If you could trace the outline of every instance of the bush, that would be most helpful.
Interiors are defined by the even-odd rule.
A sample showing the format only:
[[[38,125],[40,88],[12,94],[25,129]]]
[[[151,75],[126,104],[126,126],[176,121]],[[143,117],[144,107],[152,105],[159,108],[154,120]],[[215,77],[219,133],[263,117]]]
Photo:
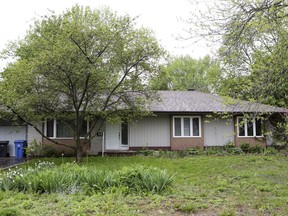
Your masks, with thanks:
[[[237,147],[231,147],[227,149],[227,152],[234,155],[241,154],[243,154],[244,153],[241,148]]]
[[[261,153],[263,149],[262,146],[261,146],[257,144],[258,145],[252,146],[249,148],[249,153],[253,153],[256,154],[254,153],[258,154]]]
[[[250,143],[249,143],[244,142],[240,144],[240,147],[244,153],[248,153],[250,148]]]
[[[44,145],[40,142],[38,142],[35,140],[33,140],[26,148],[26,152],[28,156],[35,157],[41,157],[45,156],[47,157],[60,156],[61,154],[60,152],[56,152],[58,151],[50,145]]]
[[[263,147],[262,146],[258,144],[254,146],[251,146],[250,143],[244,143],[246,142],[242,143],[241,142],[240,148],[241,148],[243,152],[247,153],[258,154],[262,152],[263,151]]]
[[[148,156],[152,156],[154,151],[155,150],[146,149],[148,148],[144,148],[140,150],[139,149],[138,154],[141,155]]]
[[[235,146],[234,142],[230,141],[229,141],[224,145],[224,149],[234,148]]]

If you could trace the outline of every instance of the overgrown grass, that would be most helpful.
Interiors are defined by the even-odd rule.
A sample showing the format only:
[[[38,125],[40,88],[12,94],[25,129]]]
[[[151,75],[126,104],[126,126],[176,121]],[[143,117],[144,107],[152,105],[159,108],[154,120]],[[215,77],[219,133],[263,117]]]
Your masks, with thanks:
[[[78,190],[73,193],[62,192],[42,193],[11,191],[0,191],[0,215],[162,215],[185,215],[189,214],[204,215],[288,215],[288,158],[280,155],[265,156],[241,155],[237,156],[200,156],[180,158],[135,156],[131,157],[87,157],[82,165],[76,167],[80,170],[85,170],[112,173],[123,173],[126,177],[123,181],[128,185],[137,182],[133,179],[138,173],[131,170],[136,167],[154,167],[158,170],[167,170],[167,174],[173,174],[173,183],[169,190],[161,194],[144,192],[138,193],[127,191],[126,187],[112,187],[101,192],[90,190]],[[57,168],[68,171],[70,167],[64,164],[73,162],[73,158],[53,158],[49,160],[54,163]],[[29,166],[21,167],[25,170],[34,166],[35,161],[31,161]]]

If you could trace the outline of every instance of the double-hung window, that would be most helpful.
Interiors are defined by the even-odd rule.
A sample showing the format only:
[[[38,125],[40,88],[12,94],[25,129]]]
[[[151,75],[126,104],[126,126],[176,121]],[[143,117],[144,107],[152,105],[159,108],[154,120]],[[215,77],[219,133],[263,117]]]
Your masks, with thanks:
[[[50,120],[46,120],[45,128],[46,134],[47,137],[54,138],[73,138],[73,132],[69,126],[68,127],[67,122],[65,123],[62,121],[54,119]],[[83,121],[80,133],[80,137],[85,137],[89,128],[89,123],[88,125],[87,121]],[[72,121],[71,124],[72,126]]]
[[[237,117],[237,125],[238,131],[237,129],[238,135],[238,137],[262,137],[262,123],[260,119],[252,118],[247,119],[243,117]]]
[[[200,116],[174,116],[173,119],[173,136],[176,137],[201,137],[201,120]]]

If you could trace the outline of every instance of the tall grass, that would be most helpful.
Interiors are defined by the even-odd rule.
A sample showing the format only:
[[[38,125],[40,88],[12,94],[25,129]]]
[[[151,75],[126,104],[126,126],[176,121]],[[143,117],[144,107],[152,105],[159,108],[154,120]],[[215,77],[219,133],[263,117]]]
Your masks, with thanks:
[[[62,193],[71,194],[79,192],[89,193],[96,192],[104,193],[114,188],[118,188],[122,190],[126,193],[160,193],[172,184],[172,176],[167,173],[166,171],[155,168],[140,166],[125,167],[117,171],[106,171],[94,169],[87,167],[69,163],[56,166],[50,162],[42,162],[34,165],[36,166],[33,168],[21,168],[5,173],[0,176],[0,190],[6,191],[10,190],[27,192],[42,193]]]

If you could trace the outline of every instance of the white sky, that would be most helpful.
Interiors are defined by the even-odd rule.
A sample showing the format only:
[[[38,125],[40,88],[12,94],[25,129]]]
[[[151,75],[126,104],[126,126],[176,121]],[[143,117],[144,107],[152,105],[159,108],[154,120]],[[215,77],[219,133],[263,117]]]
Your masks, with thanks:
[[[4,49],[8,41],[14,40],[23,37],[31,24],[33,24],[33,18],[48,14],[48,8],[58,13],[62,13],[66,9],[78,3],[80,5],[89,6],[93,9],[103,6],[108,6],[120,15],[127,14],[133,17],[140,16],[135,22],[139,25],[152,29],[155,33],[161,45],[173,55],[190,55],[195,58],[203,57],[204,55],[209,54],[209,50],[203,45],[199,44],[191,46],[190,42],[176,40],[176,36],[185,34],[183,29],[189,27],[177,20],[180,17],[185,18],[189,18],[189,12],[196,9],[192,7],[188,0],[9,0],[0,2],[0,27],[1,31],[0,36],[0,50]],[[0,61],[0,69],[4,67],[6,63],[4,61]]]

